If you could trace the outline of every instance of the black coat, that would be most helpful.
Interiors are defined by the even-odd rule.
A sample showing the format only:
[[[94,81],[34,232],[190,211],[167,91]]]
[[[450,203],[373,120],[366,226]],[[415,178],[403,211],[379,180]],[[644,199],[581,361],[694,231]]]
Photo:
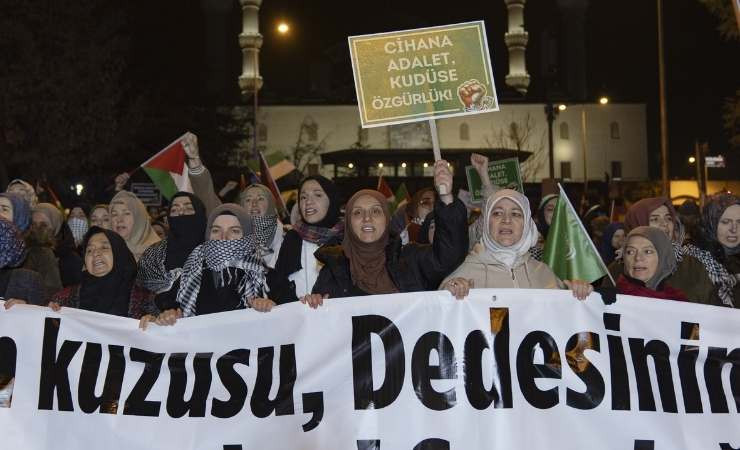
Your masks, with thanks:
[[[436,290],[443,279],[455,270],[465,259],[468,249],[467,211],[461,200],[457,199],[447,206],[438,201],[434,211],[436,228],[433,245],[412,243],[402,247],[399,237],[392,238],[386,248],[386,267],[393,282],[400,292],[411,292]],[[330,298],[369,295],[352,283],[349,261],[339,245],[321,247],[314,255],[324,265],[313,288],[312,293],[328,294]]]

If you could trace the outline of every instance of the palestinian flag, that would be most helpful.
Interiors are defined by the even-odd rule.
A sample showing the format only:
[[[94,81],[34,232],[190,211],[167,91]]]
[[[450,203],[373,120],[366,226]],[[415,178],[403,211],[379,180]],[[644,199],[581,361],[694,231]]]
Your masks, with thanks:
[[[395,198],[393,192],[388,184],[384,178],[382,172],[379,177],[376,190],[382,194],[388,200],[389,204],[392,204]]]
[[[262,154],[261,158],[264,159],[265,162],[273,179],[277,180],[290,173],[296,170],[296,166],[280,152],[273,152],[267,155]],[[262,167],[259,161],[251,160],[246,163],[248,168],[255,172],[262,171]]]
[[[176,192],[181,191],[192,192],[186,164],[187,157],[182,142],[185,135],[183,135],[144,163],[141,166],[161,192],[169,201]]]
[[[260,158],[260,173],[261,183],[269,188],[272,193],[274,198],[277,202],[277,206],[282,215],[287,215],[289,213],[281,195],[280,191],[275,181],[275,177],[273,176],[270,167],[261,151],[259,154]]]

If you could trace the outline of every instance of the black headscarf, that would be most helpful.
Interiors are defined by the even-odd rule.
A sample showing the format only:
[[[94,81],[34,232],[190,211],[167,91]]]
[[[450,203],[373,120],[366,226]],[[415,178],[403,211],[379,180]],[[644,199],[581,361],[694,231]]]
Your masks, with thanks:
[[[299,196],[306,182],[313,180],[319,183],[329,199],[329,205],[325,217],[319,222],[312,224],[305,223],[302,216],[298,223],[294,224],[294,229],[286,233],[279,253],[275,268],[276,272],[282,276],[287,276],[298,271],[302,268],[300,261],[303,238],[300,233],[316,235],[319,245],[341,243],[343,227],[340,223],[340,201],[337,187],[331,180],[319,175],[306,177],[299,185]],[[338,229],[340,234],[332,232],[331,228]]]
[[[331,228],[339,221],[340,215],[340,205],[338,189],[332,181],[320,175],[315,175],[304,178],[301,182],[298,190],[299,194],[299,197],[305,183],[312,180],[316,181],[322,188],[326,194],[329,200],[329,206],[326,215],[321,221],[311,224],[312,226],[324,228]],[[305,223],[305,218],[301,217]]]
[[[201,200],[196,196],[187,192],[177,192],[172,198],[173,200],[178,197],[187,197],[191,200],[195,213],[192,215],[168,216],[169,230],[167,234],[167,248],[165,260],[165,268],[169,270],[183,267],[185,261],[194,248],[203,243],[208,219],[205,206]]]
[[[113,268],[109,273],[101,277],[96,277],[87,271],[83,271],[79,295],[80,300],[79,305],[80,309],[126,317],[128,315],[131,290],[134,284],[137,270],[137,265],[133,255],[128,248],[125,241],[117,233],[94,226],[88,232],[85,236],[82,244],[83,254],[86,254],[88,243],[92,236],[101,233],[105,235],[110,243],[113,256]]]

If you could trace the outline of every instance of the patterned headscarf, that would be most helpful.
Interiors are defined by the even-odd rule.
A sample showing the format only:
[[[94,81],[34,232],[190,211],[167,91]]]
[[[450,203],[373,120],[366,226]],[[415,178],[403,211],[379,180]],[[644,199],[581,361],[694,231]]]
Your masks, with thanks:
[[[13,223],[21,232],[25,232],[31,226],[31,207],[27,200],[22,196],[16,193],[1,193],[0,196],[8,199],[13,207]]]
[[[490,257],[503,263],[508,267],[513,267],[517,259],[529,252],[530,248],[537,244],[538,236],[538,232],[535,224],[531,216],[530,206],[527,197],[517,191],[509,189],[502,189],[489,196],[486,202],[484,220],[483,224],[484,228],[484,233],[482,234],[481,241],[486,250],[485,254]],[[522,235],[518,242],[508,247],[502,245],[495,241],[490,232],[490,218],[494,208],[498,202],[505,198],[511,200],[520,207],[524,215]]]
[[[264,195],[268,202],[268,206],[265,214],[261,216],[251,216],[252,223],[259,245],[266,251],[270,249],[278,224],[277,210],[274,197],[269,188],[261,184],[252,184],[242,191],[239,198],[241,206],[248,212],[246,201],[246,194],[251,190],[258,190]]]
[[[207,224],[206,210],[204,205],[197,196],[186,192],[178,192],[172,197],[173,201],[177,197],[188,197],[193,205],[194,215],[168,216],[169,226],[167,238],[147,248],[139,261],[139,267],[137,275],[137,283],[154,293],[159,294],[169,291],[181,275],[183,265],[193,249],[204,242]]]
[[[15,267],[21,264],[25,258],[25,243],[18,229],[11,223],[4,219],[0,218],[0,268]]]
[[[232,278],[238,275],[234,269],[241,269],[246,273],[239,281],[237,289],[245,308],[249,299],[262,295],[264,291],[265,281],[265,269],[261,262],[257,241],[253,233],[250,220],[244,209],[235,204],[223,204],[215,209],[209,217],[207,234],[218,215],[235,215],[242,226],[244,237],[237,240],[208,240],[195,248],[186,261],[183,270],[176,301],[180,304],[184,317],[190,317],[195,315],[198,295],[204,270],[209,270],[218,274],[217,284],[223,286],[230,283]]]

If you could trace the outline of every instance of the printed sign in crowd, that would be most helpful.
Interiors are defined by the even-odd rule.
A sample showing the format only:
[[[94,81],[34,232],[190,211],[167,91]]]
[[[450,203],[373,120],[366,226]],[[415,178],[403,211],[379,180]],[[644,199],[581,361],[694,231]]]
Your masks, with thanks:
[[[520,164],[517,158],[509,158],[500,160],[489,162],[488,169],[488,176],[494,186],[503,189],[512,189],[524,193],[520,168]],[[482,181],[479,175],[473,166],[466,166],[465,170],[472,202],[479,204],[484,200],[484,195]]]
[[[727,449],[740,447],[740,335],[737,331],[740,312],[701,305],[625,296],[606,307],[597,294],[580,303],[567,290],[473,290],[467,300],[457,301],[444,291],[326,300],[323,307],[314,311],[297,302],[282,306],[267,314],[246,310],[183,319],[173,326],[139,330],[135,320],[64,308],[58,314],[44,307],[20,306],[0,310],[0,432],[2,448],[45,449],[49,448],[164,449],[405,449],[464,450],[490,448],[609,449]]]
[[[349,44],[362,127],[372,127],[484,112],[497,111],[498,105],[483,21],[467,23],[386,33],[349,37]]]

